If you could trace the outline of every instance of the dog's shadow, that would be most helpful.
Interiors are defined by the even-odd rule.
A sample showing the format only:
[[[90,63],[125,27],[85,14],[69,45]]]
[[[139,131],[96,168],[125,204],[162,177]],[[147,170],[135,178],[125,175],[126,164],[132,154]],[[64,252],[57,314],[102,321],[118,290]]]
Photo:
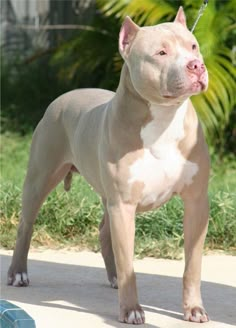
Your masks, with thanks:
[[[7,269],[10,263],[11,257],[3,255],[1,259],[1,297],[13,301],[27,303],[34,305],[52,307],[59,309],[64,309],[94,314],[101,317],[105,323],[113,327],[128,327],[117,322],[118,304],[117,290],[111,289],[106,281],[106,274],[105,269],[77,265],[53,263],[33,260],[29,260],[30,275],[32,282],[29,288],[13,288],[6,285],[6,279]],[[182,293],[182,278],[150,274],[137,273],[137,281],[140,301],[145,311],[153,314],[157,313],[163,316],[172,317],[179,320],[181,325],[182,317],[181,301]],[[202,292],[205,305],[212,320],[227,324],[235,324],[235,312],[236,288],[220,284],[207,282],[202,281]],[[150,328],[158,326],[147,323],[145,326]],[[56,302],[63,300],[63,305]],[[224,313],[223,319],[221,314]]]

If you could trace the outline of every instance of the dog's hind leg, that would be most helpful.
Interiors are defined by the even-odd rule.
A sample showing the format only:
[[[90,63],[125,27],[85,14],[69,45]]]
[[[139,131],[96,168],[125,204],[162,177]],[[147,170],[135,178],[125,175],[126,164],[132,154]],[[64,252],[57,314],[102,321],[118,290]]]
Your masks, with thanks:
[[[104,213],[102,221],[99,228],[100,232],[100,239],[102,255],[104,260],[107,272],[108,280],[110,281],[111,287],[116,288],[118,288],[117,281],[117,276],[115,263],[113,251],[112,246],[111,236],[110,229],[109,215],[107,209],[106,202],[107,201],[103,200],[104,209]]]
[[[45,198],[68,173],[71,169],[71,165],[65,161],[65,145],[59,131],[53,131],[44,127],[40,126],[36,130],[33,139],[31,149],[28,169],[25,180],[23,189],[21,218],[18,229],[16,244],[11,265],[8,271],[8,284],[15,286],[27,286],[29,282],[27,271],[27,257],[33,230],[33,225],[39,210]],[[50,136],[48,135],[48,131],[50,131]]]

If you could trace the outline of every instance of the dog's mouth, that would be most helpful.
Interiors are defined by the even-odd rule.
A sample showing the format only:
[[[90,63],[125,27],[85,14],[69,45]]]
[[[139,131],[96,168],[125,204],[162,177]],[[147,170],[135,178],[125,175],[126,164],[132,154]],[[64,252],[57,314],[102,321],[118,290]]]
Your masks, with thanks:
[[[207,87],[207,84],[202,81],[203,80],[199,80],[193,83],[192,84],[190,88],[190,91],[198,93],[205,91]]]
[[[178,97],[174,96],[168,95],[163,95],[163,98],[170,99],[175,99]]]
[[[200,80],[199,80],[189,84],[191,85],[187,88],[183,88],[179,94],[169,94],[167,93],[162,95],[163,98],[171,100],[172,98],[173,100],[184,96],[187,95],[197,94],[202,92],[206,90],[207,88],[207,84]]]

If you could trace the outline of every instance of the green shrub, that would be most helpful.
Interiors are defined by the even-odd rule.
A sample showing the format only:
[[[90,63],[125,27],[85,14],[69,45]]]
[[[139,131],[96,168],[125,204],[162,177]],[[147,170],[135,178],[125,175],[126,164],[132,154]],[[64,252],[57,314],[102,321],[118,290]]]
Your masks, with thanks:
[[[98,233],[98,228],[103,212],[100,200],[81,176],[75,174],[70,192],[65,192],[62,183],[48,196],[41,209],[36,222],[33,237],[33,244],[54,247],[76,246],[80,248],[85,247],[95,250],[99,250]],[[30,137],[21,137],[11,134],[2,136],[2,146],[1,159],[2,163],[1,178],[0,205],[1,210],[0,217],[1,236],[0,241],[2,247],[13,248],[15,242],[16,230],[20,213],[21,191],[27,161]],[[149,256],[171,258],[178,258],[183,250],[183,207],[181,199],[177,197],[162,206],[159,210],[138,214],[136,221],[136,246],[135,251],[138,256]],[[236,252],[236,246],[236,169],[233,160],[224,160],[224,165],[219,166],[215,157],[213,164],[213,170],[210,182],[210,214],[209,227],[205,245],[205,249],[221,249]]]
[[[1,126],[2,132],[13,131],[18,133],[25,134],[32,131],[42,117],[47,107],[56,97],[71,89],[66,83],[61,83],[57,78],[57,71],[49,63],[49,55],[30,62],[24,61],[20,59],[17,56],[6,60],[2,55],[1,62]]]

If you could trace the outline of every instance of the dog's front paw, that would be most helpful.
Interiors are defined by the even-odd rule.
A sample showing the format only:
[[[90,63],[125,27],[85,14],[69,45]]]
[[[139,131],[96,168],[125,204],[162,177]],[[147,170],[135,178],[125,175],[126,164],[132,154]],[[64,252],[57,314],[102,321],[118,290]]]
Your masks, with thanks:
[[[120,322],[124,322],[130,324],[144,324],[145,322],[145,314],[141,307],[139,305],[133,310],[121,310],[120,316],[119,319]]]
[[[204,308],[199,306],[194,306],[196,307],[187,308],[184,313],[184,320],[192,322],[203,323],[209,321],[209,318],[207,313]]]
[[[117,278],[115,275],[110,281],[111,287],[115,289],[118,289],[118,283]]]
[[[25,287],[29,285],[29,280],[28,276],[26,272],[20,272],[18,273],[12,274],[8,274],[8,285],[10,285],[16,287]]]

